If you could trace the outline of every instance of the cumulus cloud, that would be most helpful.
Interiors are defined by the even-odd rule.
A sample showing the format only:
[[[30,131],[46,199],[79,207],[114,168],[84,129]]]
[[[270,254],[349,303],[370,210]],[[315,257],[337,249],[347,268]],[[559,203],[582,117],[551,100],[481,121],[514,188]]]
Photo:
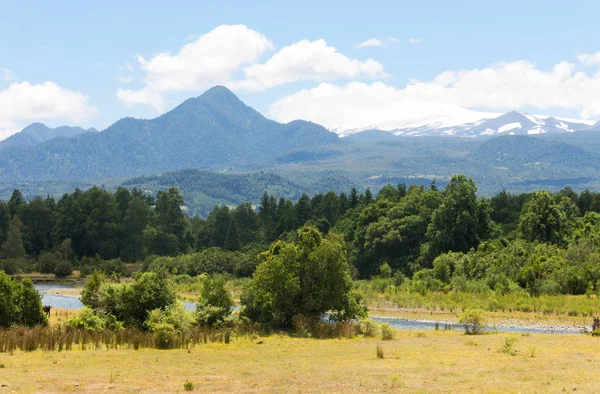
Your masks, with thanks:
[[[465,109],[472,108],[484,108],[491,111],[504,111],[529,107],[541,110],[560,109],[577,111],[583,119],[600,117],[600,73],[590,75],[576,69],[576,64],[561,61],[548,71],[539,70],[535,64],[527,61],[519,61],[509,63],[497,63],[485,68],[442,72],[430,81],[411,81],[405,88],[397,88],[378,82],[369,85],[355,82],[340,86],[325,83],[311,89],[298,92],[278,100],[269,107],[268,114],[276,120],[285,121],[300,118],[314,121],[333,128],[339,127],[358,128],[389,122],[415,125],[415,112],[421,117],[432,116],[447,120],[446,124],[452,124],[451,114],[458,114],[457,118],[470,122],[478,115]]]
[[[28,82],[14,82],[4,89],[0,89],[0,140],[5,138],[20,130],[24,122],[30,122],[47,119],[63,119],[68,120],[78,125],[96,115],[97,108],[90,104],[87,96],[77,91],[70,90],[62,87],[53,82],[49,81],[41,84],[32,84]]]
[[[380,39],[376,38],[371,38],[357,44],[354,46],[358,48],[369,47],[384,47],[385,45]]]
[[[597,52],[593,54],[584,53],[578,55],[578,58],[579,62],[586,66],[599,65],[600,65],[600,52]]]
[[[121,89],[117,90],[117,98],[126,105],[137,104],[143,104],[150,105],[158,111],[164,110],[165,105],[164,96],[170,93],[202,90],[217,84],[230,84],[232,74],[243,66],[254,62],[266,51],[273,48],[273,44],[263,35],[242,25],[221,25],[186,45],[176,54],[165,52],[148,59],[138,55],[137,60],[142,70],[146,73],[145,80],[145,86],[139,90],[129,90]]]
[[[117,97],[125,105],[143,104],[153,106],[159,113],[165,109],[165,97],[172,93],[183,92],[198,92],[218,84],[226,85],[231,88],[252,91],[264,90],[279,85],[300,81],[331,81],[345,79],[379,78],[385,76],[383,66],[377,61],[370,59],[363,61],[349,58],[338,52],[336,48],[327,44],[324,40],[303,40],[283,47],[276,52],[265,63],[258,63],[259,57],[274,49],[273,43],[262,34],[243,25],[221,25],[186,45],[177,54],[161,53],[149,59],[138,56],[138,63],[145,76],[145,85],[137,90],[117,89]]]
[[[375,60],[369,59],[363,61],[351,59],[337,51],[335,47],[330,46],[323,40],[310,41],[303,40],[282,48],[263,64],[254,64],[244,69],[245,80],[236,82],[233,86],[251,91],[264,90],[276,86],[298,81],[333,81],[343,79],[376,78],[385,76],[383,65]]]

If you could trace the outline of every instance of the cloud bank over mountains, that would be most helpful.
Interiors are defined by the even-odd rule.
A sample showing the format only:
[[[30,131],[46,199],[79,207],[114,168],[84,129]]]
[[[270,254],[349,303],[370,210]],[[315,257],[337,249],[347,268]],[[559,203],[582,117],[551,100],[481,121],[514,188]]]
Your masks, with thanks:
[[[279,46],[264,34],[244,25],[221,25],[204,34],[188,36],[174,51],[148,55],[137,54],[134,64],[126,63],[126,74],[113,76],[122,86],[116,90],[116,97],[123,106],[143,105],[161,113],[173,106],[182,94],[195,96],[215,85],[224,85],[237,92],[261,92],[292,84],[293,91],[286,90],[267,106],[267,114],[277,121],[284,122],[300,118],[319,123],[331,128],[362,128],[387,122],[417,123],[426,117],[443,125],[485,117],[481,111],[494,113],[527,108],[542,113],[569,111],[584,119],[600,119],[600,52],[574,54],[574,61],[562,60],[545,70],[530,60],[494,63],[482,68],[466,68],[455,70],[442,70],[430,79],[397,81],[379,59],[362,56],[380,47],[382,51],[402,51],[403,46],[393,44],[401,42],[426,48],[427,42],[417,38],[401,40],[391,37],[373,37],[341,51],[323,39],[302,39]],[[79,125],[96,116],[98,109],[87,95],[73,87],[64,87],[51,80],[39,83],[18,80],[16,74],[0,65],[0,140],[17,131],[27,122],[59,118]]]

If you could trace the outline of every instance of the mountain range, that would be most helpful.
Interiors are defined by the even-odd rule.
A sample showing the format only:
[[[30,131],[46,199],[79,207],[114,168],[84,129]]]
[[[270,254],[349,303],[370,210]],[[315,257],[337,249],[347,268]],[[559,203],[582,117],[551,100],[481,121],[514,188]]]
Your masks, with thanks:
[[[342,191],[354,186],[376,190],[387,183],[428,184],[435,179],[441,187],[453,174],[463,173],[476,179],[481,194],[490,195],[503,189],[519,192],[542,188],[553,190],[568,185],[577,190],[600,187],[600,124],[514,112],[477,120],[472,111],[452,117],[450,112],[441,114],[431,123],[417,119],[398,128],[392,123],[376,125],[359,131],[338,129],[334,132],[314,123],[298,120],[283,124],[268,119],[242,102],[227,88],[216,86],[198,97],[190,98],[172,110],[154,119],[123,118],[104,130],[63,127],[52,129],[38,123],[31,125],[0,143],[0,199],[5,199],[15,186],[25,191],[27,196],[51,194],[55,195],[96,184],[112,189],[121,184],[153,192],[171,186],[182,187],[191,212],[205,214],[213,204],[235,204],[246,199],[254,203],[261,190],[269,190],[278,195],[293,198],[301,192]]]
[[[61,137],[69,138],[84,133],[94,133],[98,131],[95,128],[85,129],[78,127],[63,126],[55,128],[50,128],[41,123],[33,123],[19,132],[8,137],[0,142],[0,151],[13,148],[29,148],[50,140]]]
[[[284,124],[267,119],[258,112],[242,103],[232,92],[218,85],[198,97],[189,99],[172,110],[157,118],[149,120],[126,118],[120,120],[101,132],[95,133],[86,132],[67,138],[55,138],[29,147],[26,152],[10,150],[5,151],[0,158],[0,180],[81,179],[105,177],[147,175],[165,171],[189,168],[216,169],[234,169],[243,165],[248,166],[259,165],[270,159],[295,149],[306,149],[338,141],[337,135],[314,123],[299,120]]]
[[[454,124],[456,117],[449,122],[441,122],[435,117],[431,119],[426,118],[416,124],[411,124],[388,122],[371,126],[365,130],[360,129],[348,130],[339,128],[335,130],[342,136],[351,136],[374,130],[385,131],[397,136],[444,136],[467,137],[486,137],[504,135],[530,135],[564,133],[569,133],[586,130],[600,131],[600,122],[595,123],[591,121],[567,119],[536,115],[512,111],[501,115],[458,124]]]

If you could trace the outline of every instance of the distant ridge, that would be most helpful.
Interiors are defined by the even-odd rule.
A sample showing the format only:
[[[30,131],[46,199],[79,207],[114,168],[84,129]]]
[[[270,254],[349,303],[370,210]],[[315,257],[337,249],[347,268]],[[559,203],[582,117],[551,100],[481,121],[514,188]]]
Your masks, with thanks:
[[[119,120],[102,132],[79,134],[69,138],[54,139],[29,147],[26,154],[10,152],[0,158],[0,177],[5,180],[50,179],[83,179],[103,177],[128,177],[188,168],[211,169],[230,169],[261,164],[288,151],[313,148],[338,142],[337,135],[314,123],[299,120],[284,124],[270,120],[242,102],[229,89],[217,85],[198,97],[188,99],[172,110],[154,119],[149,120],[126,118]]]
[[[78,127],[63,126],[55,128],[50,128],[41,123],[33,123],[19,132],[12,135],[0,142],[0,149],[5,148],[28,148],[59,137],[71,137],[88,132],[97,132],[96,128],[85,129]]]

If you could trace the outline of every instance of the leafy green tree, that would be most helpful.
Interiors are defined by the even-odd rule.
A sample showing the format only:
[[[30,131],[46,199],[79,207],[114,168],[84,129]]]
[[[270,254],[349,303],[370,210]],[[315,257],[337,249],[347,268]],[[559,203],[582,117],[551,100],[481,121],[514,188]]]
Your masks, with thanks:
[[[214,327],[223,325],[230,314],[234,305],[232,298],[229,292],[226,288],[226,283],[223,277],[209,277],[204,280],[201,295],[196,307],[196,321],[202,326]]]
[[[19,217],[16,214],[11,220],[6,239],[3,243],[0,248],[0,258],[9,259],[19,259],[25,257],[25,250],[23,244],[21,229],[22,229],[22,223]]]
[[[331,233],[327,238],[323,238],[317,229],[309,226],[298,229],[298,243],[292,244],[280,241],[272,245],[269,251],[264,253],[262,263],[257,267],[250,285],[243,295],[244,314],[253,320],[258,321],[270,328],[290,328],[295,315],[300,315],[317,318],[330,310],[334,319],[349,319],[364,315],[365,310],[360,303],[360,299],[352,290],[352,282],[346,256],[345,245],[342,237]]]
[[[177,302],[167,272],[162,271],[158,272],[147,272],[137,274],[131,283],[107,283],[100,274],[94,274],[82,292],[82,303],[93,310],[97,314],[103,316],[111,316],[128,326],[144,328],[144,323],[147,319],[150,311],[157,309],[163,310]]]
[[[68,261],[60,261],[56,266],[54,272],[57,277],[59,277],[63,278],[68,276],[72,274],[73,268],[72,264]]]
[[[26,279],[21,282],[15,279],[11,279],[8,275],[0,270],[0,327],[9,327],[17,325],[33,326],[42,324],[43,325],[47,324],[47,320],[42,308],[40,295],[34,287],[30,279]]]
[[[0,327],[9,327],[19,321],[20,310],[18,301],[20,294],[20,289],[16,280],[12,280],[7,274],[0,270]]]
[[[489,205],[485,200],[477,199],[476,193],[477,189],[472,179],[468,179],[463,175],[454,175],[443,193],[443,201],[439,208],[435,211],[427,230],[428,243],[425,247],[423,257],[426,261],[432,262],[434,258],[440,254],[448,251],[467,252],[472,248],[477,247],[481,241],[486,239],[490,235],[491,227],[489,213]]]
[[[41,296],[34,286],[33,282],[28,278],[22,280],[21,284],[20,305],[21,321],[19,322],[23,325],[28,326],[46,325],[48,323],[47,318],[44,312],[41,300]]]
[[[533,242],[533,241],[555,243],[563,243],[567,240],[571,226],[570,219],[565,211],[548,192],[540,191],[534,194],[524,208],[524,211],[520,218],[519,229],[520,234],[523,239]]]

